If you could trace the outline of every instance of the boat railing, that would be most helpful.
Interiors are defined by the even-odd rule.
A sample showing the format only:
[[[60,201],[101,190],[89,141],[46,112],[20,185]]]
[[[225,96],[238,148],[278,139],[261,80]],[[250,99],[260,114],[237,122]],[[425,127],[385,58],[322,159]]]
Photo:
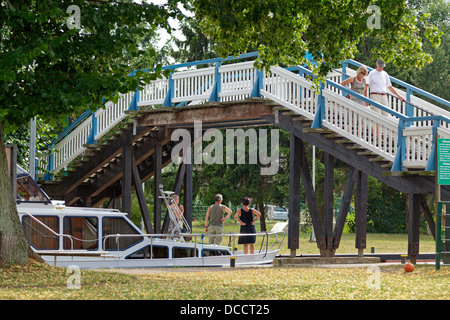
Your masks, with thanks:
[[[267,252],[271,250],[281,250],[280,249],[285,237],[285,233],[282,231],[266,231],[268,232],[246,233],[228,233],[218,234],[190,233],[168,234],[111,234],[103,237],[103,249],[106,249],[106,241],[111,238],[116,238],[117,251],[120,251],[120,238],[141,237],[146,237],[150,238],[150,250],[152,251],[154,243],[153,242],[154,239],[179,239],[181,244],[187,242],[192,239],[194,240],[194,247],[196,250],[198,245],[205,245],[209,244],[209,241],[204,241],[205,238],[210,237],[222,237],[224,238],[229,237],[229,242],[228,246],[229,248],[231,243],[231,251],[234,256],[236,249],[236,237],[247,236],[262,236],[263,238],[258,253]],[[271,235],[275,238],[269,248],[269,238]],[[275,244],[279,246],[275,249],[274,248]],[[281,240],[278,234],[282,234]]]
[[[52,234],[57,237],[65,237],[69,238],[71,245],[70,250],[73,250],[73,239],[71,235],[65,234],[61,234],[56,232],[44,223],[35,217],[30,213],[25,211],[19,211],[19,214],[24,214],[28,216],[42,226]]]

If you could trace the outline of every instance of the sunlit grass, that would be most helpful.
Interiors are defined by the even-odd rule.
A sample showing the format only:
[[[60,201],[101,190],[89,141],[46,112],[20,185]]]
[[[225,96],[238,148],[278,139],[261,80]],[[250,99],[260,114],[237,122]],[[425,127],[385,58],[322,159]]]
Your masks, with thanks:
[[[165,272],[152,272],[133,275],[106,271],[81,271],[81,289],[67,289],[68,274],[65,269],[36,264],[30,264],[22,267],[0,267],[0,299],[87,299],[91,300],[118,299],[213,300],[254,300],[273,300],[322,299],[331,300],[375,299],[385,300],[400,299],[404,300],[415,299],[423,300],[434,299],[447,299],[450,295],[450,268],[444,267],[435,272],[434,266],[418,265],[413,273],[406,273],[401,265],[380,267],[379,272],[379,287],[371,286],[371,277],[376,276],[366,268],[315,268],[311,267],[293,268],[259,268],[209,269],[172,269]]]
[[[376,253],[392,253],[407,254],[408,250],[408,234],[373,234],[367,233],[366,248],[365,253],[370,253],[372,245]],[[319,250],[316,242],[309,241],[311,237],[310,233],[299,233],[299,248],[296,254],[319,254]],[[359,252],[355,247],[355,233],[343,233],[339,248],[336,252],[338,254],[356,254]],[[420,234],[420,252],[425,253],[435,252],[435,242],[432,236]],[[239,225],[232,220],[230,220],[225,223],[224,233],[239,233]],[[195,221],[193,224],[193,233],[205,233],[204,221]],[[281,247],[280,254],[289,254],[290,252],[287,246],[287,233],[285,240]],[[270,231],[277,221],[266,221],[267,231]],[[260,248],[260,242],[263,238],[258,238],[255,248]],[[221,244],[228,245],[228,239],[224,239]],[[257,232],[260,232],[260,227],[258,224],[256,227]]]
[[[178,300],[255,299],[262,300],[331,299],[335,300],[372,299],[382,300],[411,299],[447,299],[450,295],[450,268],[445,266],[436,272],[434,265],[417,265],[415,271],[411,273],[405,272],[402,265],[389,266],[381,265],[378,275],[366,267],[357,268],[283,267],[227,268],[220,269],[198,268],[194,269],[180,268],[132,274],[127,274],[111,271],[93,271],[81,270],[80,281],[81,289],[72,289],[68,288],[72,274],[65,269],[32,262],[24,266],[0,267],[0,299],[51,299],[123,300],[160,299]],[[407,235],[367,234],[367,252],[370,252],[370,246],[374,246],[377,253],[407,253]],[[317,243],[309,241],[310,233],[301,233],[297,254],[318,254]],[[355,253],[355,234],[344,234],[338,253]],[[421,234],[420,245],[420,252],[434,252],[434,239]],[[238,233],[239,227],[231,221],[226,224],[225,233]],[[205,230],[202,222],[196,222],[193,232],[201,233]],[[375,288],[370,282],[379,275],[379,287]],[[286,240],[282,247],[282,254],[289,254]],[[269,231],[275,222],[268,222]]]

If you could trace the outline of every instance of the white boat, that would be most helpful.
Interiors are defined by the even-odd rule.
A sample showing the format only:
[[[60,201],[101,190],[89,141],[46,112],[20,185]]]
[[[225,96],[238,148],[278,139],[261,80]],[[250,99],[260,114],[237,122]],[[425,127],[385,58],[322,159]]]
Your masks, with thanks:
[[[112,209],[73,207],[66,207],[62,203],[52,202],[46,194],[24,170],[18,167],[17,182],[17,208],[27,239],[31,246],[47,263],[62,267],[77,266],[83,269],[177,267],[215,267],[244,266],[270,264],[278,253],[284,238],[284,232],[270,232],[256,233],[256,236],[264,237],[260,248],[253,254],[244,254],[233,249],[238,237],[243,234],[223,234],[224,240],[229,239],[229,245],[220,246],[208,244],[208,234],[183,233],[180,227],[180,221],[176,221],[174,231],[170,234],[145,234],[122,212]],[[176,210],[168,210],[172,220]],[[167,204],[169,196],[163,197]]]

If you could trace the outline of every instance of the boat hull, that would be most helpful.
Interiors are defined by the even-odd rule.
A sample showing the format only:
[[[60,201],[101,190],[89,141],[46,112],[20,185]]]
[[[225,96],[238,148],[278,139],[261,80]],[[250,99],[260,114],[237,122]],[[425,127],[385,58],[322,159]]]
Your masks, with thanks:
[[[230,267],[232,259],[236,267],[243,266],[271,264],[280,250],[272,250],[272,251],[250,254],[242,254],[207,257],[177,258],[151,259],[121,259],[113,257],[89,257],[67,256],[58,256],[42,255],[42,257],[48,264],[60,267],[65,267],[76,266],[82,269],[128,269],[151,268],[195,267]]]

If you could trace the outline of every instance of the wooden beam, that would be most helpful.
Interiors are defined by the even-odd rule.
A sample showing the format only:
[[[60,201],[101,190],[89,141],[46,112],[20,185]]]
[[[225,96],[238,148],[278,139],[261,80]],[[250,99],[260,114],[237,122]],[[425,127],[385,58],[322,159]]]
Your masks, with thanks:
[[[333,237],[333,248],[337,249],[339,246],[342,234],[351,202],[358,174],[358,172],[355,168],[351,167],[349,171],[347,180],[344,192],[335,226]]]
[[[121,181],[122,191],[122,211],[129,215],[131,214],[131,204],[132,172],[131,174],[132,167],[133,149],[131,143],[124,141],[123,147],[122,160],[122,172],[123,172]]]
[[[334,157],[341,160],[349,165],[358,169],[401,192],[406,193],[434,194],[435,188],[434,177],[420,176],[397,177],[387,176],[383,176],[383,173],[387,171],[380,164],[371,161],[366,157],[358,155],[355,151],[349,150],[344,146],[334,142],[317,133],[304,133],[303,130],[304,127],[299,123],[280,113],[276,122],[275,116],[262,116],[266,119],[282,129],[289,132],[294,131],[297,136],[305,142],[315,145],[318,148],[330,154]],[[442,188],[442,193],[450,196],[449,189]]]
[[[323,218],[324,224],[324,234],[326,241],[327,245],[327,249],[333,249],[333,219],[334,197],[333,193],[334,185],[334,158],[329,154],[325,152],[325,163],[324,199],[324,211]],[[332,256],[331,252],[329,256]]]
[[[434,220],[433,215],[431,212],[427,203],[424,195],[421,195],[421,209],[427,222],[434,239],[436,240],[436,223]]]
[[[317,240],[317,244],[319,249],[326,249],[326,243],[324,235],[322,219],[320,215],[315,192],[313,185],[311,176],[307,160],[306,153],[303,140],[300,140],[301,149],[300,166],[301,170],[300,170],[305,191],[306,198],[308,205],[311,217],[315,235]]]
[[[85,193],[94,197],[113,184],[121,179],[123,174],[123,156],[116,161],[103,170],[103,174],[97,176],[90,184],[86,185],[82,184],[70,192],[66,197],[66,202],[71,203],[73,198],[79,194],[81,190]],[[133,154],[137,165],[139,165],[144,161],[153,155],[154,149],[156,144],[165,144],[170,141],[170,132],[163,129],[157,133],[155,137],[146,139],[144,144],[134,150]],[[141,174],[141,180],[146,181],[150,176],[147,171],[145,174]]]
[[[162,169],[162,145],[156,145],[154,153],[154,230],[157,234],[161,232],[161,204],[162,202],[160,196],[160,186],[162,183],[161,173]]]
[[[154,232],[148,208],[143,189],[142,188],[142,183],[139,174],[138,168],[134,159],[133,157],[132,162],[132,170],[133,180],[138,201],[141,213],[143,219],[146,232],[150,234]]]
[[[290,149],[289,172],[289,206],[288,217],[289,215],[288,224],[288,247],[291,251],[291,257],[296,257],[296,251],[299,247],[299,233],[300,211],[300,193],[301,183],[300,176],[301,166],[302,148],[303,146],[301,140],[291,132],[290,137]]]
[[[94,154],[86,156],[87,160],[83,161],[83,165],[78,168],[67,176],[64,176],[58,184],[48,185],[43,185],[43,189],[52,197],[66,195],[79,186],[94,173],[99,170],[119,154],[122,153],[122,141],[127,141],[132,144],[153,129],[152,127],[137,127],[134,133],[131,124],[122,134],[121,138],[109,142],[97,150]]]
[[[184,182],[184,215],[186,220],[189,225],[190,228],[192,228],[192,215],[193,207],[192,203],[193,199],[193,169],[192,160],[191,163],[186,165],[185,177]]]
[[[163,126],[194,123],[194,121],[209,122],[214,122],[249,119],[254,119],[266,115],[273,115],[273,104],[269,104],[263,101],[248,101],[246,102],[237,102],[221,104],[207,104],[194,107],[167,108],[163,108],[140,115],[142,117],[136,121],[138,126]]]
[[[420,223],[421,194],[410,194],[409,197],[409,205],[408,228],[408,254],[412,263],[415,264],[417,256],[419,253],[419,245]]]
[[[355,208],[356,237],[355,242],[355,246],[358,250],[358,255],[361,256],[363,255],[363,251],[366,247],[367,221],[367,198],[368,176],[363,172],[358,170],[357,182],[357,190]]]

